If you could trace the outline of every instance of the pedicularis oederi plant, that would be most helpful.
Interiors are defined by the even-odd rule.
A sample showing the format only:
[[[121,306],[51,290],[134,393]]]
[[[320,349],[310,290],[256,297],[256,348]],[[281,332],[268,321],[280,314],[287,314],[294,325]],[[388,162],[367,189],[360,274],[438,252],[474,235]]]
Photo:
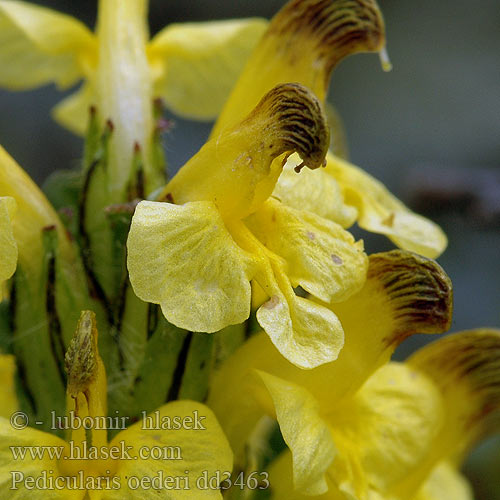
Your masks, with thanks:
[[[86,137],[81,168],[53,175],[44,194],[6,152],[0,148],[0,330],[1,349],[0,487],[1,499],[178,499],[233,498],[388,500],[471,500],[471,488],[458,470],[468,451],[480,440],[500,429],[500,331],[481,328],[444,337],[415,352],[405,363],[390,362],[395,348],[411,334],[442,334],[451,326],[452,284],[435,260],[446,248],[447,238],[438,226],[408,209],[377,180],[346,160],[338,121],[325,102],[332,71],[343,58],[359,52],[379,52],[384,69],[391,69],[385,49],[384,21],[375,0],[290,0],[270,22],[259,19],[169,25],[150,40],[146,0],[99,0],[95,32],[69,16],[23,2],[0,0],[0,85],[11,90],[29,89],[52,82],[64,89],[81,81],[80,89],[57,105],[53,115],[63,125]],[[167,178],[162,138],[166,132],[165,107],[193,119],[217,119],[207,143],[171,178]],[[356,223],[365,230],[386,235],[398,248],[369,256],[348,229]]]

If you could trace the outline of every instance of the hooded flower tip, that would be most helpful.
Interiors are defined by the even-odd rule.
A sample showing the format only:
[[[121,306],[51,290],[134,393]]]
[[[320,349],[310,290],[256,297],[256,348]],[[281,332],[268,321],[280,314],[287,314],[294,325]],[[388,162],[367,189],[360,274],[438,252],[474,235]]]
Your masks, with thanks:
[[[384,24],[380,10],[375,0],[295,0],[288,3],[274,19],[269,32],[279,36],[300,37],[314,41],[315,55],[326,62],[328,73],[344,56],[360,52],[376,52],[382,50],[385,42],[385,31]]]
[[[160,194],[158,200],[182,204],[195,201],[212,201],[225,220],[240,220],[256,211],[271,195],[283,165],[283,160],[293,153],[298,153],[309,168],[317,168],[324,163],[329,143],[329,133],[325,115],[319,102],[312,92],[299,84],[288,83],[278,85],[264,95],[256,106],[242,121],[221,131],[204,145],[179,171]]]
[[[368,279],[375,280],[380,284],[392,305],[392,314],[397,326],[390,337],[386,340],[398,346],[406,337],[415,333],[444,333],[451,327],[452,313],[452,282],[441,266],[434,261],[410,252],[398,250],[392,251],[371,255],[368,273]]]
[[[305,87],[297,83],[288,83],[277,86],[265,95],[249,118],[251,120],[254,115],[265,117],[270,122],[264,130],[276,138],[276,143],[269,143],[269,152],[298,152],[304,163],[297,169],[300,171],[301,166],[306,166],[311,169],[315,169],[325,165],[326,157],[329,145],[329,128],[321,104],[314,94]]]

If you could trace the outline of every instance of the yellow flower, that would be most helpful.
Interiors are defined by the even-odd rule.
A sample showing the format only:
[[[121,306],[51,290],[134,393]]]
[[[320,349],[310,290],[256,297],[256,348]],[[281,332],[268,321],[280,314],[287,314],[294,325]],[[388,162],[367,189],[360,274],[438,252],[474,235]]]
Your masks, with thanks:
[[[69,240],[57,214],[41,191],[31,179],[0,145],[0,250],[2,254],[0,265],[0,283],[11,276],[14,272],[17,259],[31,280],[35,281],[41,270],[44,254],[42,238],[42,229],[49,227],[54,227],[59,235],[59,247],[62,254],[66,259],[71,260],[72,256]]]
[[[84,133],[90,105],[96,105],[102,120],[111,119],[116,126],[111,147],[109,172],[111,192],[119,194],[127,180],[135,143],[139,144],[144,153],[146,179],[155,176],[149,152],[152,130],[152,96],[162,97],[171,108],[178,113],[197,118],[213,118],[219,111],[248,54],[265,27],[265,20],[228,21],[170,26],[161,31],[148,43],[147,0],[99,0],[98,22],[95,35],[79,21],[67,15],[24,2],[0,0],[0,86],[15,90],[27,89],[53,82],[63,89],[83,79],[84,83],[79,91],[66,99],[55,108],[55,118],[75,132]]]
[[[335,302],[343,300],[363,286],[367,260],[360,243],[338,225],[308,212],[287,207],[270,196],[285,159],[295,151],[309,168],[321,167],[328,144],[328,132],[319,102],[308,90],[297,84],[283,84],[270,91],[247,118],[209,142],[185,165],[165,188],[159,199],[175,203],[143,201],[137,206],[128,239],[128,268],[134,292],[143,300],[160,304],[166,319],[178,326],[192,331],[213,332],[248,319],[250,311],[251,281],[255,280],[269,299],[257,310],[257,319],[282,354],[294,364],[307,368],[335,359],[343,344],[342,326],[332,311],[310,300],[297,296],[293,288],[299,285],[322,300]]]
[[[294,0],[289,2],[273,19],[242,73],[212,132],[212,137],[216,137],[223,129],[241,120],[266,92],[277,84],[289,81],[299,82],[312,90],[321,100],[325,99],[332,69],[346,55],[358,52],[380,51],[385,68],[388,64],[385,53],[384,25],[376,0],[334,1],[312,0]],[[348,228],[356,221],[364,229],[386,235],[399,247],[434,258],[444,251],[447,243],[446,237],[439,227],[430,221],[412,212],[386,190],[380,182],[350,163],[329,153],[327,157],[327,168],[319,172],[305,172],[299,181],[293,172],[298,160],[292,156],[277,183],[274,195],[289,206],[308,210]]]
[[[209,478],[217,472],[230,472],[232,467],[232,453],[212,412],[202,404],[190,401],[178,401],[164,405],[149,416],[123,430],[108,443],[105,421],[116,427],[124,427],[125,417],[106,419],[106,376],[104,366],[97,350],[97,332],[94,314],[86,310],[81,316],[77,330],[66,356],[66,364],[68,375],[67,398],[68,421],[58,415],[53,417],[56,422],[69,423],[73,417],[74,426],[69,431],[68,441],[30,427],[20,430],[13,429],[7,418],[0,417],[0,491],[2,498],[11,498],[16,495],[36,499],[101,499],[110,500],[127,498],[134,499],[150,498],[154,490],[154,497],[179,500],[197,498],[223,498],[218,490],[206,489],[196,480],[206,472]],[[5,364],[12,380],[11,357],[0,357],[0,369]],[[11,394],[2,394],[2,411],[6,402],[13,408]],[[26,458],[15,460],[12,453],[21,450],[26,451]],[[30,453],[35,448],[45,454],[34,458]],[[60,454],[61,458],[50,456],[49,449]],[[160,486],[152,486],[154,478],[159,478]],[[177,421],[177,426],[164,431],[170,425]],[[162,451],[170,458],[160,459]],[[89,430],[78,426],[85,423]],[[4,417],[11,417],[4,411]]]
[[[328,470],[338,455],[348,460],[352,452],[346,448],[346,456],[337,451],[343,442],[347,447],[352,440],[355,446],[370,433],[370,426],[364,428],[361,424],[364,414],[361,410],[354,412],[353,399],[373,372],[388,362],[394,350],[405,338],[414,333],[439,333],[447,330],[451,320],[451,284],[445,273],[435,262],[408,252],[397,250],[391,252],[371,255],[366,283],[360,291],[344,302],[335,304],[335,311],[346,331],[345,345],[337,360],[309,371],[299,370],[282,358],[262,333],[250,339],[240,350],[227,360],[214,377],[208,403],[214,410],[230,442],[239,465],[244,467],[246,459],[244,453],[254,428],[264,413],[277,417],[283,436],[293,454],[293,475],[295,487],[304,494],[319,494],[326,492]],[[411,400],[415,397],[415,406],[424,397],[427,410],[434,405],[433,393],[428,397],[428,382],[423,379],[422,384],[416,383],[411,394],[405,400],[412,411]],[[394,391],[403,393],[412,380],[408,368],[395,368],[402,372],[396,379]],[[383,402],[383,390],[378,398],[366,398],[366,411],[375,411]],[[415,420],[405,424],[410,428],[416,425],[420,432],[423,423]],[[372,435],[371,439],[381,439],[381,431]],[[360,475],[361,471],[349,469],[346,473]],[[416,439],[415,457],[418,452],[418,439]],[[331,435],[333,429],[339,430],[335,436]],[[389,442],[388,453],[393,453]]]
[[[457,469],[467,453],[477,442],[500,429],[500,330],[479,329],[455,334],[441,339],[419,350],[405,363],[391,363],[381,368],[352,396],[327,409],[317,402],[303,389],[268,375],[264,375],[264,380],[273,397],[285,437],[291,429],[292,415],[283,410],[294,406],[284,402],[282,391],[288,388],[288,397],[303,400],[302,415],[301,425],[322,425],[335,447],[333,462],[324,477],[330,488],[321,498],[333,500],[344,498],[383,500],[473,500],[471,489]],[[296,500],[311,498],[293,490],[290,480],[290,456],[284,456],[278,460],[270,477],[276,499],[289,498]]]

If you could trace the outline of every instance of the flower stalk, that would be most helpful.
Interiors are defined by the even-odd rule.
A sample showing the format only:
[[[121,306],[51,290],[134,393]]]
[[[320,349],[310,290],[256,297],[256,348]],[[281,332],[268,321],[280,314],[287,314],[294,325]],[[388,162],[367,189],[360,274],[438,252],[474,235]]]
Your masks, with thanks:
[[[98,62],[95,80],[97,107],[101,120],[110,120],[114,127],[114,132],[110,144],[107,177],[109,193],[108,200],[112,203],[124,202],[126,186],[132,173],[133,160],[136,144],[141,148],[144,172],[148,193],[158,186],[158,174],[153,167],[152,160],[153,104],[152,82],[146,52],[146,44],[149,38],[147,23],[148,2],[144,0],[101,0],[99,4],[97,34],[98,42]]]

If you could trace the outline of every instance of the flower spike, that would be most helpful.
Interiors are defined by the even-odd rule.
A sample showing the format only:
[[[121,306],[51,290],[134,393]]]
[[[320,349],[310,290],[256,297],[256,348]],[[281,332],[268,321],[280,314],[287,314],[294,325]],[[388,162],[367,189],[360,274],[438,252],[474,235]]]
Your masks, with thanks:
[[[67,390],[68,395],[75,399],[79,393],[89,393],[91,387],[104,373],[102,360],[98,354],[97,341],[97,328],[95,314],[90,311],[83,311],[80,317],[76,332],[66,353],[65,360],[65,367],[68,375]],[[105,407],[105,398],[101,393],[100,398],[103,398],[103,403]]]
[[[67,405],[68,411],[73,411],[75,415],[81,418],[88,416],[94,418],[107,415],[107,387],[105,367],[98,351],[98,334],[95,314],[91,311],[83,311],[81,315],[74,335],[65,356],[65,366],[68,376],[66,394],[67,392]],[[105,446],[107,441],[106,431],[102,429],[91,429],[92,441],[93,446]],[[87,439],[85,429],[76,429],[71,431],[71,438],[78,446]]]

